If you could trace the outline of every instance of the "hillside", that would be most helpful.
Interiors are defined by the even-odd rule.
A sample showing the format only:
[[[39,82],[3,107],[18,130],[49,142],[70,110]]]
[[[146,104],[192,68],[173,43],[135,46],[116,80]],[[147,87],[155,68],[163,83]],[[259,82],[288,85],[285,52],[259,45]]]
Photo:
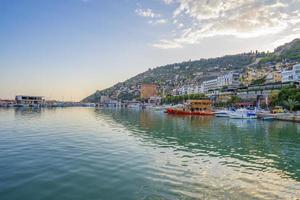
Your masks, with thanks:
[[[300,39],[296,39],[291,42],[285,44],[276,48],[273,53],[267,54],[260,62],[261,64],[269,62],[277,62],[281,61],[285,59],[292,60],[299,60],[300,58]]]
[[[257,52],[252,52],[234,55],[229,55],[217,58],[203,59],[193,61],[189,61],[161,66],[150,69],[131,78],[123,82],[118,83],[111,87],[100,91],[100,90],[82,100],[84,102],[95,102],[99,101],[101,95],[105,95],[115,99],[130,100],[130,99],[139,97],[139,88],[142,83],[154,83],[158,85],[159,91],[161,93],[168,94],[173,88],[189,84],[198,84],[203,81],[214,78],[220,74],[233,70],[242,72],[246,67],[253,66],[253,67],[265,65],[271,62],[276,62],[288,59],[295,60],[300,60],[300,38],[275,49],[273,53]]]

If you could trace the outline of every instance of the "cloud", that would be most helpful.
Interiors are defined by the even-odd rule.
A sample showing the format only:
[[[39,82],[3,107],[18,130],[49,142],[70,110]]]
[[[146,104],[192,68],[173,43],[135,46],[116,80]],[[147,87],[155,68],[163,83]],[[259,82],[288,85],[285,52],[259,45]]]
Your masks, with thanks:
[[[162,15],[158,13],[153,12],[152,10],[148,8],[149,9],[137,9],[136,8],[135,13],[138,15],[145,18],[150,18],[150,20],[148,20],[148,23],[154,25],[160,25],[165,24],[169,21],[167,19],[163,18],[162,19]]]
[[[164,0],[162,1],[166,4],[170,4],[174,2],[173,0]]]
[[[154,13],[151,9],[147,8],[149,9],[136,9],[135,11],[138,15],[142,17],[153,18],[159,18],[162,16],[158,13]]]
[[[279,34],[286,30],[290,30],[289,36],[295,36],[299,35],[300,21],[300,15],[299,11],[300,5],[300,0],[179,0],[175,1],[169,0],[163,0],[167,4],[173,3],[177,7],[173,10],[172,19],[175,29],[179,29],[174,37],[162,39],[153,45],[154,47],[167,49],[170,48],[177,48],[182,47],[187,44],[198,44],[203,38],[223,35],[229,35],[241,38],[247,38],[263,36],[271,34]],[[290,37],[285,35],[285,39]]]
[[[182,45],[178,43],[167,40],[161,40],[157,43],[153,44],[150,45],[157,48],[166,49],[178,48],[182,48]]]
[[[148,20],[149,24],[158,25],[166,24],[168,21],[167,19],[158,19],[156,20],[149,20],[149,22]]]

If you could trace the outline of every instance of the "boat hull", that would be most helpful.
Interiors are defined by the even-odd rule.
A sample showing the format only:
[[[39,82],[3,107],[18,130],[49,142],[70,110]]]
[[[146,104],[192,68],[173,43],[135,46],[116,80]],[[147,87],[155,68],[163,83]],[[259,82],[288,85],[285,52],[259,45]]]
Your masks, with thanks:
[[[257,118],[264,120],[272,120],[276,118],[277,114],[274,114],[267,112],[263,113],[259,113],[257,114]]]
[[[215,114],[217,113],[213,114],[217,117],[229,117],[229,114],[225,113],[219,113]]]
[[[216,117],[229,117],[230,111],[226,111],[228,110],[224,111],[215,111],[214,114]]]
[[[230,115],[229,118],[234,119],[257,119],[257,117],[255,116],[250,116],[236,115]]]
[[[214,113],[210,111],[198,111],[190,112],[192,111],[187,111],[176,109],[175,109],[170,108],[166,110],[166,113],[170,114],[179,115],[195,115],[210,116],[214,115]]]

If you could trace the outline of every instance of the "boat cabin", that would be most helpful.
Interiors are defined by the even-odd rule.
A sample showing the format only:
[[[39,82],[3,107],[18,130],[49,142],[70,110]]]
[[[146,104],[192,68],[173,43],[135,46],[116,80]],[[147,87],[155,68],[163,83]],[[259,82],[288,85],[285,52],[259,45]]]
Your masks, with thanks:
[[[202,99],[200,100],[187,100],[186,104],[189,111],[190,110],[191,112],[206,111],[211,111],[212,109],[212,101],[208,99]]]

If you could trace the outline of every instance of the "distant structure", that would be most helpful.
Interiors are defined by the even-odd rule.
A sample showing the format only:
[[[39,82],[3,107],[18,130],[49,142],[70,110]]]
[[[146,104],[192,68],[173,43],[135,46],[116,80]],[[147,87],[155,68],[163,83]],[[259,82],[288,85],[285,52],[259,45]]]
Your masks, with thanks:
[[[110,98],[108,96],[102,95],[100,98],[100,103],[102,104],[106,103],[110,101]]]
[[[37,106],[42,105],[46,102],[45,101],[44,97],[40,96],[27,96],[19,95],[15,97],[16,102],[19,106],[20,105]]]
[[[141,85],[140,94],[142,99],[149,99],[150,97],[157,96],[157,85],[153,84],[143,84]]]
[[[300,81],[300,64],[296,64],[298,65],[294,65],[293,68],[293,75],[294,81]]]
[[[0,99],[0,107],[10,107],[14,106],[15,102],[16,101],[12,100]]]
[[[282,83],[289,82],[293,81],[293,71],[291,70],[285,70],[285,69],[281,71],[282,80],[280,81],[284,82]]]
[[[160,105],[161,104],[161,100],[162,98],[158,96],[152,96],[148,99],[148,103],[149,103],[153,105]]]

